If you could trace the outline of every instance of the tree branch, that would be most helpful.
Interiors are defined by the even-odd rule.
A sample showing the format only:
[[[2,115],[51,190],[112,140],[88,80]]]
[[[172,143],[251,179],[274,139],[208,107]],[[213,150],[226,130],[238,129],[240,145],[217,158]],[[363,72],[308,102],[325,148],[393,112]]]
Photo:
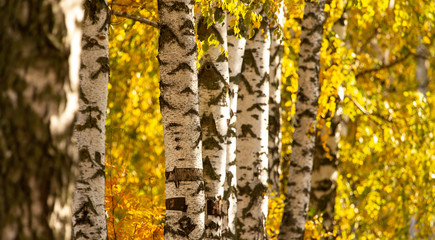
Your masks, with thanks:
[[[112,14],[116,16],[127,18],[129,19],[143,23],[156,28],[159,29],[159,24],[157,23],[140,16],[134,15],[129,14],[125,12],[115,11],[117,10],[112,10]]]
[[[370,35],[363,43],[359,49],[358,49],[356,53],[359,54],[363,51],[363,50],[369,43],[377,34],[378,33],[376,29],[378,28],[375,28],[375,30]]]
[[[404,61],[410,56],[413,54],[409,53],[403,57],[398,59],[395,61],[388,64],[384,64],[380,66],[370,69],[364,70],[360,72],[355,75],[355,78],[358,78],[366,74],[373,73],[371,72],[376,72],[381,70],[390,68],[397,64],[398,64]]]
[[[388,117],[388,118],[377,113],[373,113],[368,111],[357,101],[351,96],[347,94],[346,93],[344,97],[346,97],[351,100],[354,105],[365,115],[367,115],[371,117],[375,117],[384,121],[391,123],[393,122],[391,118],[392,117]]]
[[[341,21],[344,21],[345,17],[346,16],[344,16],[350,4],[348,4],[352,1],[350,0],[348,0],[343,8],[342,14],[341,14],[340,18],[339,18],[335,21],[333,25],[334,25]]]

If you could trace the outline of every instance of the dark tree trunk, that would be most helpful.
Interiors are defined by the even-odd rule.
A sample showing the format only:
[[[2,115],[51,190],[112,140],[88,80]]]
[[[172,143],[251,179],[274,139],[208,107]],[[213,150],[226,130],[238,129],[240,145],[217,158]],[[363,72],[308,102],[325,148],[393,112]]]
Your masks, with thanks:
[[[75,167],[77,159],[77,146],[72,140],[74,122],[78,105],[78,76],[80,45],[80,31],[76,26],[81,9],[81,1],[71,0],[63,2],[43,0],[37,1],[0,1],[0,26],[2,30],[0,37],[0,77],[0,195],[0,239],[71,239],[71,207],[75,176]]]

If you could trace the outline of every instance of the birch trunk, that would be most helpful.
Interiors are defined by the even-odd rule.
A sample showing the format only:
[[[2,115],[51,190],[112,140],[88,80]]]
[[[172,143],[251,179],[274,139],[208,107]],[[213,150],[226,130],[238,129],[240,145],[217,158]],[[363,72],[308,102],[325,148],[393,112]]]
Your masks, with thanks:
[[[316,132],[316,120],[319,92],[320,91],[318,78],[320,69],[320,52],[322,40],[323,29],[323,25],[325,18],[324,10],[325,0],[317,1],[306,1],[302,25],[298,75],[299,75],[297,100],[296,105],[296,112],[294,118],[294,131],[292,147],[291,162],[289,170],[289,179],[287,189],[284,211],[278,239],[303,239],[308,208],[311,183],[311,177],[313,162],[314,147]]]
[[[282,136],[281,131],[282,120],[281,117],[281,77],[282,59],[284,48],[282,38],[274,34],[274,30],[280,26],[282,29],[285,21],[284,14],[284,3],[281,4],[277,18],[277,25],[271,31],[270,65],[269,109],[269,141],[268,146],[269,156],[268,154],[269,162],[269,183],[272,187],[272,191],[279,193],[279,188],[281,169],[280,170],[281,141]]]
[[[269,96],[269,80],[270,36],[269,27],[264,22],[261,28],[264,32],[264,35],[258,30],[254,37],[246,41],[245,53],[243,59],[242,72],[239,86],[237,108],[237,120],[236,124],[237,138],[236,146],[237,150],[237,186],[238,192],[237,201],[237,239],[266,239],[265,222],[268,211],[267,183],[268,173],[268,133],[267,129],[269,108],[268,104]]]
[[[425,43],[420,43],[417,49],[417,55],[416,53],[417,58],[417,62],[416,73],[415,75],[418,83],[418,91],[424,95],[425,96],[428,89],[429,78],[428,75],[428,59],[429,51],[425,45],[423,44]]]
[[[73,131],[74,121],[78,107],[78,79],[81,31],[77,24],[84,18],[80,1],[29,1],[3,1],[0,11],[2,20],[0,25],[3,32],[0,36],[0,45],[5,46],[0,53],[0,74],[3,78],[0,82],[0,148],[0,239],[6,240],[19,239],[70,239],[72,234],[71,218],[72,214],[72,194],[74,189],[75,167],[78,158],[76,145],[73,140]]]
[[[337,169],[339,161],[338,156],[338,146],[341,135],[341,131],[342,109],[340,105],[344,97],[340,90],[336,97],[336,109],[333,116],[330,120],[330,128],[325,125],[318,129],[317,137],[315,141],[315,150],[311,183],[310,202],[309,206],[313,209],[315,214],[319,215],[323,215],[323,226],[327,232],[332,232],[334,227],[335,203],[337,184]],[[347,14],[345,11],[339,20],[336,21],[332,28],[336,35],[344,44],[346,39],[347,23]],[[335,237],[331,236],[327,239],[335,239]]]
[[[228,61],[225,52],[221,52],[221,47],[227,52],[227,31],[226,18],[221,22],[217,22],[208,28],[205,19],[199,16],[198,19],[198,39],[205,42],[212,34],[219,42],[219,46],[211,46],[200,60],[200,68],[198,73],[199,89],[199,110],[201,122],[202,136],[202,153],[204,172],[205,198],[206,199],[205,234],[205,239],[222,239],[222,210],[224,187],[224,182],[226,173],[227,141],[227,134],[230,115],[229,106],[229,97],[228,90],[229,84]],[[219,8],[214,9],[216,19],[220,19],[225,13]]]
[[[428,74],[428,69],[429,63],[428,59],[429,51],[427,47],[426,47],[424,43],[420,42],[419,46],[417,47],[416,58],[416,68],[415,77],[417,81],[418,85],[417,89],[420,94],[426,98],[426,94],[428,90],[429,79]],[[416,228],[418,221],[417,217],[415,214],[410,217],[408,232],[409,230],[409,239],[415,239],[420,229]]]
[[[238,90],[238,86],[241,75],[241,70],[246,41],[246,38],[237,38],[234,34],[234,30],[229,27],[227,39],[228,41],[228,53],[229,57],[228,62],[229,75],[230,79],[229,87],[230,115],[227,138],[227,147],[226,178],[224,184],[224,194],[223,217],[222,229],[224,239],[236,239],[236,223],[237,201],[237,193],[236,162],[236,119]],[[227,14],[227,22],[229,22],[229,18]]]
[[[204,194],[203,167],[201,155],[201,132],[198,102],[198,83],[196,63],[197,51],[194,28],[194,2],[189,0],[159,0],[158,5],[160,30],[159,43],[160,87],[161,94],[160,99],[160,105],[164,134],[165,149],[166,191],[166,210],[165,239],[200,239],[204,237],[205,198]]]
[[[341,119],[342,111],[341,107],[337,106],[337,110],[335,111],[334,116],[331,120],[331,124],[329,128],[325,126],[322,127],[315,141],[315,150],[312,173],[310,199],[309,206],[314,209],[315,214],[319,215],[323,214],[323,225],[326,231],[331,232],[333,231],[335,199],[336,195],[337,182],[338,150],[338,145],[340,138],[339,126]],[[326,139],[326,150],[324,147],[324,139]],[[323,138],[320,136],[327,136]]]
[[[83,27],[82,47],[80,77],[80,90],[79,111],[77,121],[75,127],[75,135],[77,139],[79,152],[79,173],[77,178],[73,201],[73,227],[74,239],[107,239],[107,233],[105,207],[105,169],[104,165],[105,153],[105,130],[107,95],[107,89],[109,77],[108,25],[109,21],[108,8],[106,1],[100,1],[86,0],[84,4],[85,15],[82,27]]]

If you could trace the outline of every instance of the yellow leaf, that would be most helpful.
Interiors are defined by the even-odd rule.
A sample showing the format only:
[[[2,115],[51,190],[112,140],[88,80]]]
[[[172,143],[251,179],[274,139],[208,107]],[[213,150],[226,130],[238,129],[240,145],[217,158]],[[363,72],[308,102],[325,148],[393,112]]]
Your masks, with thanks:
[[[430,39],[426,36],[424,36],[422,40],[425,44],[430,44],[431,43]]]

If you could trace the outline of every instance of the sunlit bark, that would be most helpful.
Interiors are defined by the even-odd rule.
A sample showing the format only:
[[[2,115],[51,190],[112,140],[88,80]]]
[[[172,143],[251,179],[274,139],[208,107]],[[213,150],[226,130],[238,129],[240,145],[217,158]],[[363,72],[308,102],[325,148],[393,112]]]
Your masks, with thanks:
[[[237,139],[236,147],[237,177],[237,188],[238,192],[237,201],[237,222],[236,224],[237,238],[242,239],[265,239],[265,222],[268,211],[267,181],[268,175],[268,133],[267,129],[269,113],[269,76],[270,36],[269,27],[263,22],[262,26],[251,39],[247,40],[243,59],[242,72],[240,79],[237,104],[237,119],[236,123]]]
[[[78,143],[79,157],[79,173],[77,177],[76,185],[73,202],[73,225],[74,239],[103,239],[107,238],[107,233],[105,209],[105,169],[104,165],[105,155],[105,134],[107,91],[109,76],[109,65],[108,32],[109,22],[108,7],[105,1],[99,1],[85,0],[84,5],[85,14],[82,27],[83,31],[80,76],[80,90],[79,111],[75,128],[75,134]]]
[[[246,39],[242,37],[238,38],[234,35],[234,30],[229,27],[228,30],[228,64],[230,81],[229,86],[230,108],[230,119],[227,137],[228,146],[227,151],[226,176],[224,184],[224,194],[223,217],[223,235],[224,239],[235,239],[236,235],[236,223],[237,201],[237,192],[236,188],[237,184],[236,171],[236,126],[237,116],[236,118],[237,107],[238,87],[241,75],[241,70],[246,41]],[[228,23],[230,18],[227,14],[227,21]]]
[[[205,203],[202,160],[201,153],[201,132],[198,101],[198,80],[196,63],[197,49],[195,39],[194,2],[189,0],[159,0],[158,5],[160,30],[159,43],[160,87],[161,94],[160,99],[160,105],[164,133],[166,182],[166,210],[165,239],[203,239],[204,231]]]
[[[293,120],[294,132],[292,145],[291,162],[289,169],[289,178],[287,189],[284,211],[280,230],[279,239],[285,240],[292,239],[303,239],[308,208],[311,185],[311,176],[313,164],[314,150],[316,131],[316,120],[319,92],[320,53],[325,17],[324,8],[325,0],[305,2],[304,16],[302,21],[301,44],[299,56],[299,65],[298,76],[299,74],[296,108],[296,112]]]
[[[198,38],[202,41],[207,41],[212,34],[219,43],[217,46],[211,46],[200,60],[200,68],[198,72],[199,90],[199,112],[201,121],[202,137],[202,154],[204,170],[204,179],[206,204],[205,227],[205,239],[222,239],[222,210],[224,190],[224,183],[226,172],[227,148],[227,135],[230,116],[230,101],[228,92],[229,82],[228,59],[226,55],[227,47],[227,29],[225,13],[221,9],[215,8],[214,13],[215,19],[223,19],[223,22],[217,22],[208,28],[204,17],[197,16],[198,22]]]

